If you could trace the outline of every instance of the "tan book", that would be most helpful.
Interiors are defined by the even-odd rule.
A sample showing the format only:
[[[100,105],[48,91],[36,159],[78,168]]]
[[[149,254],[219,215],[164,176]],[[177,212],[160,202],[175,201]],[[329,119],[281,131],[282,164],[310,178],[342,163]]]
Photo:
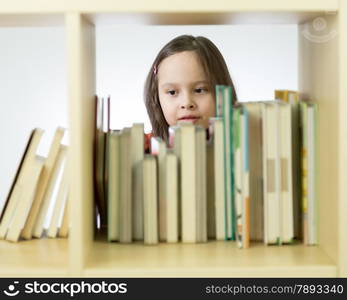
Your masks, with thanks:
[[[65,202],[63,214],[62,219],[58,232],[58,237],[65,238],[68,236],[69,228],[69,205],[68,200],[69,202],[69,196],[67,196],[67,198]]]
[[[33,230],[33,237],[40,238],[43,232],[45,219],[47,215],[47,213],[53,193],[57,180],[60,170],[66,157],[67,146],[63,145],[60,145],[57,159],[54,165],[47,189],[44,195],[40,209],[38,213],[36,221]]]
[[[36,219],[49,182],[52,175],[53,168],[56,161],[59,149],[62,139],[64,135],[65,129],[61,127],[58,127],[53,138],[48,155],[45,161],[38,185],[38,188],[36,192],[34,200],[27,219],[21,234],[21,237],[25,239],[32,239],[32,234],[33,228],[35,224]]]
[[[64,205],[67,197],[69,182],[69,174],[68,169],[66,163],[65,164],[62,177],[60,183],[59,182],[59,187],[56,199],[53,210],[51,221],[49,227],[47,231],[47,236],[51,238],[55,238],[57,236],[60,216],[62,215],[64,209]]]
[[[26,177],[21,183],[20,192],[18,197],[19,201],[13,216],[6,236],[6,240],[14,242],[17,242],[20,236],[20,234],[26,220],[35,195],[35,193],[41,172],[44,164],[45,158],[41,156],[36,156],[30,168],[30,172],[28,172]]]
[[[165,175],[166,177],[165,166],[165,158],[167,150],[165,142],[159,137],[151,137],[151,154],[156,155],[158,163],[158,182],[159,220],[159,239],[162,243],[167,241],[167,200],[165,188],[166,188],[166,182]]]
[[[144,191],[143,189],[144,203],[144,244],[157,244],[159,240],[158,227],[158,204],[157,167],[157,160],[156,156],[149,154],[145,154],[143,162],[143,183]]]
[[[20,200],[20,190],[23,185],[23,181],[26,177],[27,173],[31,171],[31,166],[35,159],[38,146],[44,131],[41,129],[37,128],[32,131],[29,141],[25,150],[20,164],[16,175],[11,188],[2,213],[0,227],[0,239],[5,238],[10,223],[17,206]]]
[[[144,125],[141,123],[135,123],[131,128],[131,162],[132,188],[133,191],[132,196],[132,212],[133,216],[132,220],[133,240],[143,240],[144,236],[143,221],[143,186],[142,173],[141,162],[144,156]]]

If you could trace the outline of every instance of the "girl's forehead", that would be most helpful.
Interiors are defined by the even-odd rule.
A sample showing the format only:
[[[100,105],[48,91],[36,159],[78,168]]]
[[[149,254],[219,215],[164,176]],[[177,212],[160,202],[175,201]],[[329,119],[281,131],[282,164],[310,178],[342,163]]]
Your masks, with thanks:
[[[174,54],[164,59],[160,64],[158,70],[158,76],[159,82],[164,83],[177,83],[177,81],[192,82],[203,81],[207,81],[206,75],[199,59],[197,55],[194,51],[185,51],[178,53]]]

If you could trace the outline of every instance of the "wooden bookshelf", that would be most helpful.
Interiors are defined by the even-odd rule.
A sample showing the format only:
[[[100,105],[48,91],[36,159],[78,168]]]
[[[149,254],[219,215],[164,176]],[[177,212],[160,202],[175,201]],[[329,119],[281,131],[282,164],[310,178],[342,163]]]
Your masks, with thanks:
[[[72,229],[68,240],[36,240],[14,244],[0,241],[0,249],[2,256],[0,263],[0,276],[5,277],[20,275],[53,277],[58,276],[114,276],[118,277],[133,276],[200,276],[204,277],[241,276],[304,277],[347,276],[347,236],[344,231],[347,226],[347,128],[346,124],[347,106],[347,87],[344,81],[347,75],[347,0],[303,0],[281,1],[271,0],[217,1],[174,1],[170,5],[158,0],[141,1],[137,0],[118,2],[110,0],[86,1],[78,0],[67,1],[13,0],[1,1],[0,26],[50,26],[55,23],[65,27],[67,39],[68,60],[70,147],[69,165],[72,181],[70,208]],[[110,244],[94,240],[92,209],[93,205],[92,174],[93,101],[95,92],[95,26],[102,24],[118,24],[124,22],[134,24],[299,24],[299,91],[319,104],[319,136],[318,153],[320,214],[319,231],[319,246],[311,247],[296,245],[277,247],[254,245],[248,250],[238,250],[234,243],[220,242],[192,245],[174,244],[163,244],[156,246]],[[301,32],[305,24],[319,16],[327,18],[339,34],[329,43],[313,43],[304,38]]]

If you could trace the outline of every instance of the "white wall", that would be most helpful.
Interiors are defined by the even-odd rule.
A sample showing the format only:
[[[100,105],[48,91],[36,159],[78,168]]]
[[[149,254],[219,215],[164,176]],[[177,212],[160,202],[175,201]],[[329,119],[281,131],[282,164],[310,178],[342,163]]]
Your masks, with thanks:
[[[0,33],[0,135],[1,139],[0,156],[0,212],[6,198],[26,144],[31,131],[34,127],[39,127],[45,130],[43,138],[38,151],[40,155],[47,155],[48,149],[55,130],[57,126],[67,127],[67,93],[66,70],[65,35],[63,28],[44,28],[1,28]]]
[[[240,100],[256,100],[273,98],[273,90],[278,88],[289,89],[297,89],[297,25],[260,26],[239,25],[241,26],[127,26],[97,27],[97,93],[101,96],[111,95],[112,105],[111,128],[120,128],[129,126],[134,122],[144,122],[146,131],[151,130],[143,102],[143,84],[149,68],[158,52],[168,41],[180,34],[204,35],[212,40],[219,48],[225,58],[234,81]],[[0,135],[1,139],[0,156],[0,211],[6,197],[30,132],[35,127],[41,127],[46,131],[39,149],[39,154],[46,155],[56,126],[67,126],[67,95],[65,34],[63,28],[1,28],[0,33]]]

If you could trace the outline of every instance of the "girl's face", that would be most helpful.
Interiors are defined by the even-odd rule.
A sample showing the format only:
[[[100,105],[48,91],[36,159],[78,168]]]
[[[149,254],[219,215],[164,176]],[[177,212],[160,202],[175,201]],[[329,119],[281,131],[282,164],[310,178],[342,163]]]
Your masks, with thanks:
[[[160,104],[166,120],[169,126],[175,125],[182,122],[188,122],[208,128],[209,118],[215,116],[215,103],[213,93],[209,85],[208,80],[195,52],[193,51],[185,51],[170,56],[164,59],[160,64],[158,70],[158,88]]]

